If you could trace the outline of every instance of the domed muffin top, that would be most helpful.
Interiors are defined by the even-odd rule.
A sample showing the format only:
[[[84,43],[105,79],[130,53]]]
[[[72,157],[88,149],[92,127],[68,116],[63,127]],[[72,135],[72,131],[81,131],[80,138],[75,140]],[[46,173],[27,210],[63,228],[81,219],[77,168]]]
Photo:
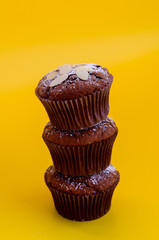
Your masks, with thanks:
[[[79,131],[79,130],[72,130],[66,131],[68,130],[60,130],[56,128],[54,128],[50,122],[46,125],[44,129],[43,136],[44,141],[47,141],[55,143],[53,144],[68,145],[83,145],[90,144],[104,140],[114,135],[117,135],[118,131],[118,130],[112,118],[107,117],[106,119],[97,124],[92,127],[83,129]]]
[[[76,194],[85,195],[94,194],[105,191],[110,188],[116,186],[119,180],[119,172],[110,164],[106,169],[96,174],[90,176],[80,177],[73,177],[61,174],[56,171],[53,165],[48,168],[45,174],[45,181],[49,188],[53,188],[60,191],[72,194]]]
[[[39,97],[51,100],[64,100],[73,99],[87,95],[93,92],[98,91],[104,88],[110,88],[113,80],[113,76],[109,73],[107,69],[95,64],[90,63],[88,64],[85,63],[81,64],[67,64],[60,66],[56,69],[46,74],[40,81],[36,89],[36,93]]]

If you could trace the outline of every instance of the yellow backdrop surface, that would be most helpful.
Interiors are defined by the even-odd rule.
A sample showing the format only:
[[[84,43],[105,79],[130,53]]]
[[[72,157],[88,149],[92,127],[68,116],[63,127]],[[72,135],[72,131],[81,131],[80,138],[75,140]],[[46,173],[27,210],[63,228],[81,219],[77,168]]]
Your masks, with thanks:
[[[1,111],[0,122],[0,157],[1,161],[0,184],[0,238],[4,240],[13,239],[19,240],[84,239],[107,239],[111,240],[138,239],[159,239],[158,229],[159,221],[159,195],[158,191],[159,179],[159,145],[158,141],[159,127],[159,68],[158,64],[159,50],[159,32],[158,9],[159,5],[157,0],[147,1],[140,0],[128,1],[92,1],[53,1],[49,0],[41,1],[13,1],[1,2],[0,19],[1,27],[0,50],[0,107]],[[39,100],[35,97],[34,90],[39,80],[44,74],[60,65],[67,63],[80,63],[83,62],[93,62],[106,67],[115,76],[110,95],[110,111],[109,116],[114,119],[119,129],[119,133],[113,148],[112,163],[119,171],[121,175],[121,180],[114,193],[111,209],[108,214],[98,220],[87,222],[76,222],[65,219],[56,213],[50,193],[45,185],[43,177],[45,171],[52,163],[51,157],[41,137],[43,129],[48,120],[46,113]]]

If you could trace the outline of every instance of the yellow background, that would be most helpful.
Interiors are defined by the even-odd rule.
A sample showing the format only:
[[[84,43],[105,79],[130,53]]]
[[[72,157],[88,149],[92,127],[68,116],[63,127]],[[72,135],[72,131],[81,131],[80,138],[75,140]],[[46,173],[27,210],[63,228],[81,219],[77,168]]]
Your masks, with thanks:
[[[159,98],[159,68],[158,64],[159,50],[159,40],[158,1],[135,0],[131,1],[92,1],[88,0],[74,1],[35,1],[25,0],[23,1],[2,1],[1,6],[0,21],[1,27],[0,50],[0,105],[1,112],[0,121],[0,156],[1,160],[0,185],[0,229],[1,239],[27,239],[32,240],[67,239],[107,239],[111,240],[118,239],[159,239],[158,228],[158,219],[159,213],[158,172],[159,162],[158,154],[159,114],[158,110]],[[80,63],[83,62],[93,62],[107,67],[114,77],[110,95],[110,116],[115,120],[119,129],[119,133],[113,149],[112,160],[113,165],[120,171],[121,180],[115,192],[110,212],[101,219],[89,222],[75,222],[64,219],[56,213],[50,193],[44,183],[43,176],[45,171],[52,163],[48,150],[42,140],[41,135],[48,118],[39,100],[35,97],[34,90],[41,77],[49,71],[65,63]]]

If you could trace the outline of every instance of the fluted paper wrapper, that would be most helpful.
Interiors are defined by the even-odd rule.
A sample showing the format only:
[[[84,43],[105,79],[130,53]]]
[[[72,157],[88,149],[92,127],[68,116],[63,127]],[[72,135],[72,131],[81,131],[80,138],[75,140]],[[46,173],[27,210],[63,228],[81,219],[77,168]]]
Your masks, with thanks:
[[[109,110],[109,95],[110,87],[107,89],[102,89],[101,91],[97,91],[89,95],[81,97],[76,99],[64,100],[57,100],[55,101],[42,98],[37,94],[38,97],[44,106],[47,112],[51,122],[54,127],[59,129],[62,130],[77,130],[90,127],[98,123],[106,118],[108,114]]]
[[[112,196],[116,186],[115,184],[112,188],[100,193],[89,195],[79,195],[64,193],[49,187],[50,190],[52,194],[55,206],[56,209],[59,214],[66,218],[71,219],[69,220],[84,221],[93,220],[101,217],[106,214],[109,210],[110,209]]]
[[[65,175],[78,176],[85,176],[94,174],[99,172],[105,169],[110,163],[113,144],[117,135],[116,131],[112,136],[104,140],[87,145],[80,145],[68,146],[55,144],[46,140],[43,135],[43,138],[50,152],[55,167],[58,172],[60,172]]]

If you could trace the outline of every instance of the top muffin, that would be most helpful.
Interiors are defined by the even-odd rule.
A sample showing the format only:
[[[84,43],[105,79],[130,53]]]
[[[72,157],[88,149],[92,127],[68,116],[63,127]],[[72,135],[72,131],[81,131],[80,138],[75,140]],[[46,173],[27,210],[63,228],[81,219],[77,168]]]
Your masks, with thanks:
[[[56,69],[46,74],[40,81],[35,91],[37,96],[40,100],[44,106],[48,114],[53,126],[62,130],[76,130],[93,126],[93,125],[98,123],[107,117],[109,110],[109,92],[113,79],[112,75],[108,71],[107,69],[95,64],[90,63],[88,64],[80,64],[72,65],[67,64],[60,66]]]

